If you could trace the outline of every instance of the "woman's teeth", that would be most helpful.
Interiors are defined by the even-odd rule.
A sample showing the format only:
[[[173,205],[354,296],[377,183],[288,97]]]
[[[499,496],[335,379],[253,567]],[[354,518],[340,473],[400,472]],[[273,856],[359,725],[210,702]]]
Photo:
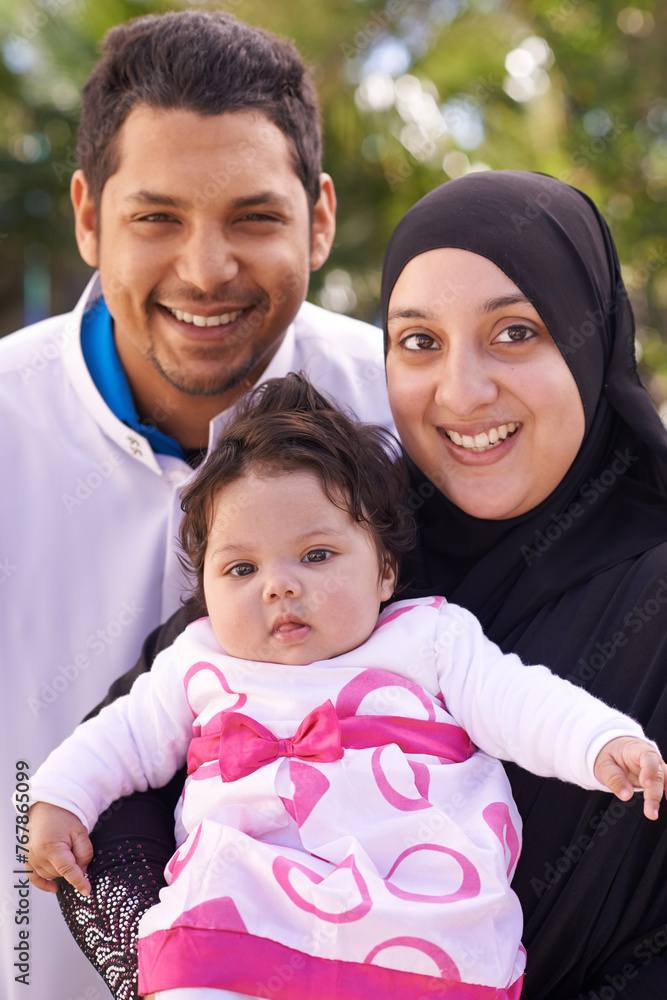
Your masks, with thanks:
[[[445,430],[446,434],[454,444],[465,449],[477,452],[481,452],[489,449],[504,441],[507,437],[515,432],[518,426],[516,422],[510,422],[490,429],[488,432],[483,432],[474,436],[466,435],[462,435],[455,431],[451,430]]]
[[[176,309],[169,309],[170,312],[180,321],[192,324],[198,327],[212,327],[226,325],[237,319],[241,314],[243,310],[238,310],[229,313],[216,316],[204,316],[193,314]]]

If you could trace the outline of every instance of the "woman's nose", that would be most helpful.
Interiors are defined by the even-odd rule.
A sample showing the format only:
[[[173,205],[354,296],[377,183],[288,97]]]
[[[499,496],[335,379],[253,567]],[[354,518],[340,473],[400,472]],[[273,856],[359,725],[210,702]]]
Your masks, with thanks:
[[[435,389],[435,403],[453,416],[464,418],[474,415],[479,408],[494,403],[498,397],[499,387],[495,374],[490,370],[489,361],[478,352],[457,347],[452,347],[446,351],[435,375],[437,382]]]
[[[212,224],[195,228],[185,242],[179,255],[176,267],[179,278],[185,283],[195,287],[200,291],[207,294],[213,294],[219,286],[235,279],[238,275],[240,269],[238,259],[230,242],[218,224]]]

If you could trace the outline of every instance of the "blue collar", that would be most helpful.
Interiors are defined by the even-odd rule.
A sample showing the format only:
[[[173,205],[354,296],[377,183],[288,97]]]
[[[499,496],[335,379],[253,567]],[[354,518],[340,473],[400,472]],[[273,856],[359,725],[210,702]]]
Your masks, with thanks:
[[[99,299],[83,315],[81,326],[81,342],[84,359],[94,383],[107,405],[118,419],[147,439],[155,453],[171,455],[182,459],[186,458],[184,450],[174,438],[166,434],[151,422],[142,422],[138,415],[127,378],[115,345],[111,316],[103,299]]]

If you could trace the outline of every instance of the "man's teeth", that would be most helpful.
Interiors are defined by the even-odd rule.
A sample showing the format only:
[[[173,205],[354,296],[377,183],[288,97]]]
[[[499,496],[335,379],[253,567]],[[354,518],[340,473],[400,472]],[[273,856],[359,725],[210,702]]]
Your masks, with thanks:
[[[446,434],[454,444],[469,450],[478,452],[486,450],[505,440],[508,436],[516,431],[518,425],[514,422],[510,422],[490,429],[488,432],[483,432],[474,436],[466,435],[462,435],[455,431],[447,429]]]
[[[214,316],[204,316],[193,314],[176,309],[169,309],[170,312],[180,321],[192,324],[198,327],[214,327],[229,324],[238,318],[241,314],[243,310],[238,310],[225,314]]]

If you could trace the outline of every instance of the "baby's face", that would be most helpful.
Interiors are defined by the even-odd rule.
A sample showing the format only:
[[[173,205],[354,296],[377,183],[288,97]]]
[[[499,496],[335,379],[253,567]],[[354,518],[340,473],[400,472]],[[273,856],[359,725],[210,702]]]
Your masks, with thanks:
[[[250,472],[221,491],[218,497],[205,557],[203,582],[207,608],[215,636],[226,653],[243,659],[301,665],[339,655],[359,646],[374,629],[381,601],[391,598],[396,580],[391,569],[381,575],[377,550],[369,531],[328,500],[315,474],[305,470],[273,475],[260,475]]]

